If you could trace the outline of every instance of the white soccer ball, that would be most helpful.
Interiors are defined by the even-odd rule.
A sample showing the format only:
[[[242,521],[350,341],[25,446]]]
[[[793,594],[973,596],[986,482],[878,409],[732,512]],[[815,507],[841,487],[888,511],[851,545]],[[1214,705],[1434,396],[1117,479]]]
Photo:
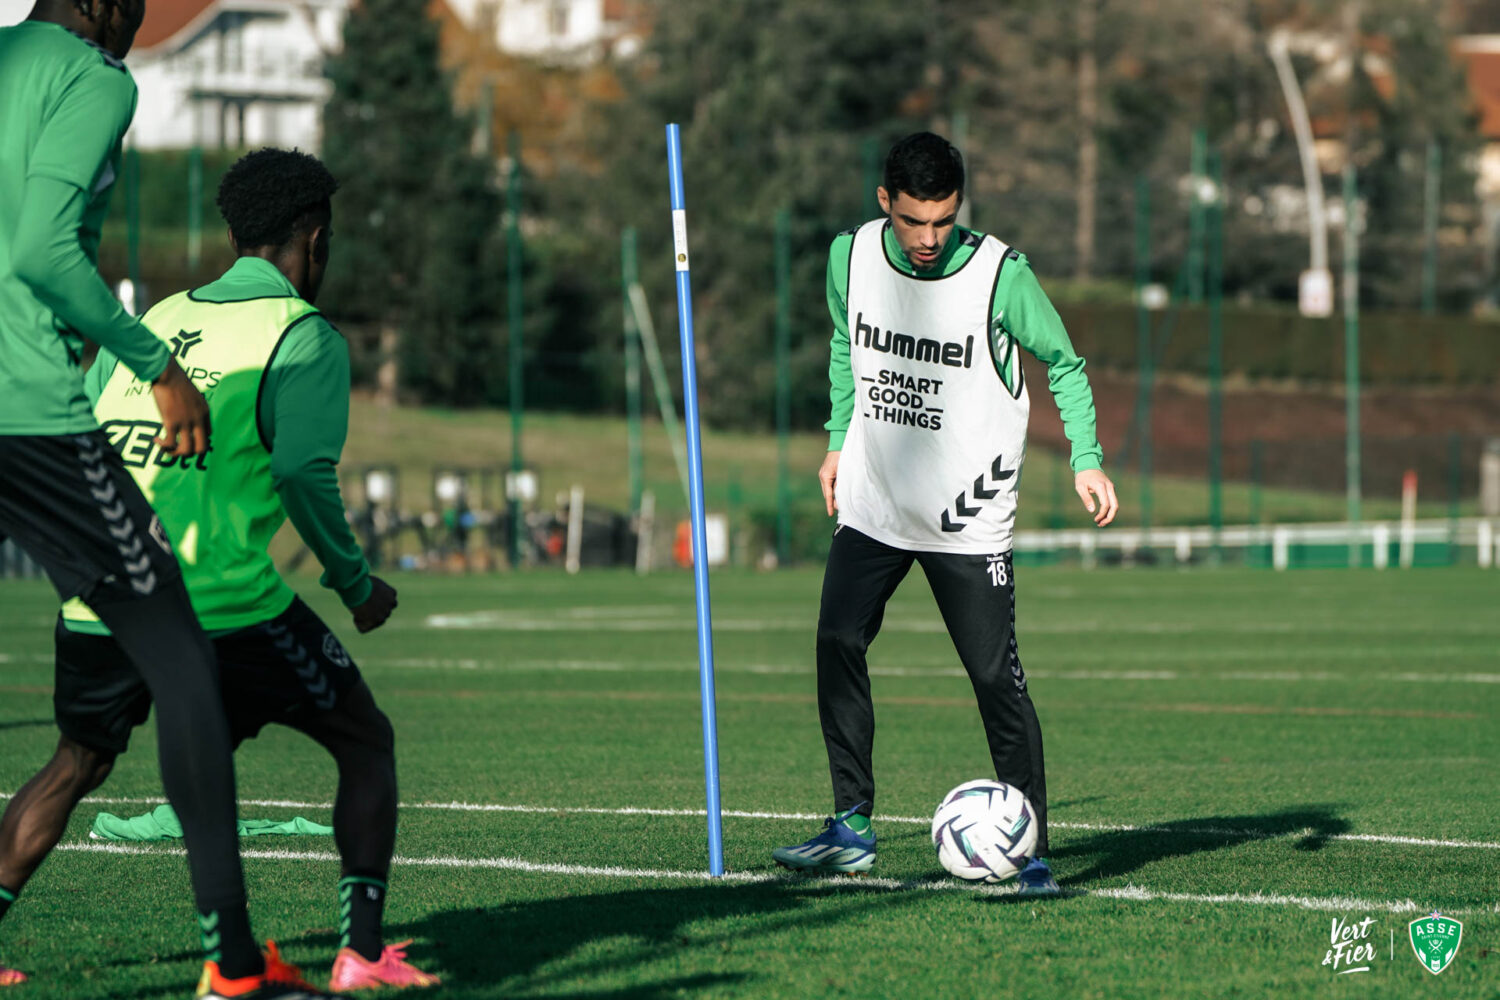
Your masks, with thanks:
[[[964,783],[950,791],[939,806],[933,818],[931,836],[939,861],[948,872],[961,879],[973,882],[1000,883],[1016,875],[1034,854],[1039,828],[1032,805],[1018,789],[997,780],[981,779]]]

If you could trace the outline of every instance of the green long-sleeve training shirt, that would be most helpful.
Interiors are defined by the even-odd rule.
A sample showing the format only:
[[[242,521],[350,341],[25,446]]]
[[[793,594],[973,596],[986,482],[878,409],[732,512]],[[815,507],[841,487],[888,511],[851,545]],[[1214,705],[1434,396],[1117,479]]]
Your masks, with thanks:
[[[350,367],[345,338],[321,314],[293,326],[268,365],[258,404],[258,420],[263,439],[271,443],[271,471],[278,496],[296,530],[325,570],[321,583],[338,593],[346,606],[353,608],[371,596],[370,568],[346,518],[336,471],[348,431]],[[295,287],[272,264],[259,258],[242,256],[220,279],[193,291],[196,299],[217,302],[296,295]],[[118,362],[111,353],[102,349],[85,382],[89,400],[96,401]]]
[[[1023,256],[1005,262],[991,302],[990,315],[1017,343],[1047,366],[1049,388],[1060,410],[1066,436],[1071,444],[1071,467],[1074,472],[1101,468],[1102,452],[1097,440],[1092,393],[1084,370],[1085,360],[1076,353],[1060,318]],[[828,307],[834,325],[829,365],[831,416],[825,427],[830,433],[829,451],[841,450],[853,415],[855,390],[850,361],[847,296],[853,231],[836,236],[830,250],[826,284]],[[943,277],[959,270],[979,246],[979,233],[971,239],[963,238],[970,231],[957,227],[935,268]],[[907,274],[918,274],[901,249],[889,224],[883,234],[886,257],[893,267]],[[1000,374],[1011,386],[1020,373],[1011,369]],[[1012,366],[1019,366],[1019,358],[1013,358]]]
[[[99,236],[113,184],[120,171],[122,138],[135,112],[136,86],[120,61],[56,24],[30,21],[0,29],[0,435],[59,435],[85,432],[99,427],[83,390],[81,362],[84,335],[110,350],[140,378],[150,382],[159,376],[171,358],[166,346],[121,307],[95,269]]]

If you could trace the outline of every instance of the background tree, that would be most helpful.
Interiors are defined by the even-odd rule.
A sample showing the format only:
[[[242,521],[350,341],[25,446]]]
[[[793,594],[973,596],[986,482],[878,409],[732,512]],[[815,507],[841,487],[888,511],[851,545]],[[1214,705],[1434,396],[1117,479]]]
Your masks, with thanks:
[[[965,115],[971,223],[1026,252],[1053,297],[1127,305],[1135,271],[1135,183],[1144,176],[1151,192],[1153,279],[1173,284],[1187,256],[1192,134],[1201,127],[1222,166],[1228,295],[1292,303],[1307,256],[1307,217],[1296,145],[1266,43],[1275,28],[1297,32],[1296,69],[1322,138],[1339,138],[1341,121],[1357,122],[1355,156],[1366,201],[1365,293],[1372,304],[1415,305],[1419,277],[1422,181],[1429,138],[1443,145],[1446,248],[1439,289],[1450,308],[1474,301],[1479,288],[1478,211],[1469,170],[1477,140],[1461,73],[1448,45],[1460,22],[1441,0],[1362,0],[1361,54],[1352,77],[1323,51],[1342,38],[1343,2],[1325,0],[866,0],[855,17],[833,0],[642,0],[644,49],[632,57],[578,65],[543,65],[497,51],[491,38],[435,26],[407,1],[367,0],[351,10],[326,123],[329,162],[341,176],[341,249],[329,291],[341,314],[377,323],[403,365],[402,385],[425,401],[504,403],[504,287],[492,166],[511,132],[522,138],[527,406],[548,409],[618,409],[622,398],[620,239],[625,226],[638,229],[641,270],[667,357],[677,348],[662,125],[682,123],[704,411],[715,424],[768,428],[773,418],[774,218],[783,208],[792,214],[794,423],[811,428],[826,420],[827,317],[823,294],[827,247],[834,234],[865,220],[889,142],[919,128],[955,135],[958,113]],[[490,157],[448,95],[487,115]],[[1328,203],[1338,202],[1336,144],[1324,144]]]
[[[439,26],[420,5],[406,0],[363,0],[348,11],[342,52],[327,67],[334,89],[324,114],[325,161],[341,182],[335,227],[338,246],[328,274],[328,306],[333,315],[377,328],[382,390],[406,389],[426,400],[462,405],[482,402],[497,370],[493,357],[500,300],[484,285],[492,267],[498,203],[491,180],[492,166],[473,152],[473,123],[454,111],[448,77],[440,69]]]
[[[1361,253],[1362,297],[1375,305],[1410,309],[1419,303],[1424,233],[1425,188],[1429,143],[1437,144],[1441,166],[1441,224],[1473,228],[1478,222],[1472,163],[1478,152],[1477,117],[1471,107],[1463,68],[1453,56],[1441,5],[1431,0],[1365,0],[1358,42],[1360,54],[1350,88],[1358,141],[1353,151],[1369,226]],[[1471,302],[1484,291],[1485,277],[1479,246],[1443,248],[1440,271],[1447,276],[1441,287],[1450,306]]]
[[[962,62],[961,50],[946,33],[955,23],[932,15],[941,5],[907,0],[867,0],[854,18],[841,5],[764,0],[748,5],[727,5],[711,0],[676,0],[655,19],[646,51],[621,71],[623,99],[595,107],[588,130],[598,162],[562,172],[556,204],[569,210],[566,226],[588,256],[566,267],[610,280],[618,274],[619,233],[628,224],[641,231],[642,268],[666,354],[676,349],[671,269],[651,264],[666,261],[670,243],[663,125],[674,120],[682,125],[703,404],[709,420],[766,427],[773,420],[773,222],[778,209],[791,211],[793,239],[795,420],[806,427],[826,420],[826,385],[818,385],[831,329],[822,295],[827,247],[835,234],[864,220],[866,198],[865,145],[872,141],[882,158],[891,139],[930,124],[940,105],[939,73]],[[612,287],[593,312],[575,318],[592,329],[594,343],[616,345],[620,337],[619,294]]]

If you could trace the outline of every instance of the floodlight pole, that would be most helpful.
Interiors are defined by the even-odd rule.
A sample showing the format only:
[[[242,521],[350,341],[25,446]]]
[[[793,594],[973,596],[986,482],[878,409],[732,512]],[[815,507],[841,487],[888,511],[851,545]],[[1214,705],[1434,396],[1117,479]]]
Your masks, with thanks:
[[[1442,154],[1440,143],[1434,138],[1428,142],[1424,194],[1424,247],[1421,286],[1421,311],[1428,316],[1436,312],[1437,229],[1440,205]]]
[[[666,126],[671,207],[688,453],[692,539],[700,671],[700,684],[710,876],[723,876],[722,818],[720,805],[713,654],[701,450],[691,289],[679,125],[674,123]]]
[[[778,566],[786,566],[790,558],[790,498],[788,444],[790,429],[791,380],[789,368],[791,313],[790,267],[791,253],[790,239],[791,217],[789,209],[784,208],[777,212],[775,223],[775,280],[777,295],[775,338],[777,459],[777,522],[776,547]]]
[[[1213,560],[1216,565],[1222,560],[1223,507],[1222,502],[1222,356],[1223,228],[1224,206],[1218,153],[1210,153],[1207,158],[1208,176],[1214,188],[1215,197],[1207,207],[1208,254],[1207,267],[1209,306],[1209,393],[1208,397],[1209,447],[1209,517],[1213,540]]]
[[[1346,421],[1346,473],[1347,519],[1349,523],[1349,566],[1360,566],[1359,525],[1361,518],[1360,360],[1359,315],[1359,261],[1356,176],[1353,164],[1346,161],[1343,174],[1344,225],[1344,263],[1343,298],[1345,331]]]
[[[1279,30],[1272,35],[1268,44],[1268,50],[1284,93],[1297,143],[1304,179],[1308,207],[1310,240],[1310,269],[1317,271],[1326,271],[1328,267],[1328,251],[1322,180],[1313,145],[1313,139],[1309,116],[1289,56],[1286,32]]]
[[[875,218],[881,215],[876,188],[881,184],[882,177],[879,141],[874,135],[864,138],[861,147],[861,154],[863,178],[863,198],[862,219],[867,220]]]
[[[125,150],[125,172],[128,256],[128,274],[132,289],[132,312],[137,315],[143,314],[146,306],[141,286],[140,259],[140,180],[141,164],[138,150],[132,145]]]
[[[1200,190],[1206,178],[1207,139],[1205,128],[1197,127],[1192,134],[1190,161],[1189,238],[1187,257],[1187,278],[1188,300],[1193,305],[1202,304],[1204,292],[1204,248],[1206,207]]]
[[[519,218],[521,209],[520,135],[512,131],[509,137],[509,160],[506,221],[509,364],[509,403],[511,423],[511,486],[509,501],[510,525],[508,556],[511,569],[519,569],[521,563],[523,531],[521,522],[523,515],[519,484],[523,467],[522,446],[522,430],[524,407],[524,382],[522,252]]]
[[[959,109],[953,112],[951,119],[952,145],[959,150],[960,155],[967,160],[969,153],[968,135],[969,131],[969,117],[966,110]],[[967,228],[972,228],[972,199],[961,200],[958,211],[957,225]],[[974,166],[970,163],[966,169],[972,171]]]
[[[1135,205],[1136,213],[1136,271],[1138,378],[1137,424],[1142,540],[1143,549],[1149,550],[1152,515],[1151,403],[1153,375],[1153,349],[1152,320],[1146,299],[1146,287],[1151,281],[1149,181],[1143,173],[1137,177]]]
[[[1450,432],[1448,439],[1448,484],[1449,504],[1448,563],[1453,565],[1457,560],[1457,551],[1462,481],[1462,438],[1458,432]]]
[[[640,340],[647,370],[650,375],[664,429],[670,443],[685,502],[689,502],[690,494],[688,465],[684,439],[679,430],[673,396],[660,351],[644,289],[637,281],[628,289],[628,298],[632,310],[634,326]]]
[[[188,154],[187,232],[187,264],[190,275],[196,275],[201,262],[203,215],[202,209],[203,191],[203,147],[195,142]]]
[[[1262,489],[1264,458],[1264,442],[1258,438],[1250,442],[1249,451],[1249,464],[1250,486],[1248,501],[1248,522],[1259,526],[1262,521]]]
[[[643,487],[643,462],[641,373],[641,340],[630,298],[631,288],[638,283],[637,250],[637,235],[634,227],[626,227],[622,234],[622,301],[626,394],[630,512],[633,518],[640,515]]]

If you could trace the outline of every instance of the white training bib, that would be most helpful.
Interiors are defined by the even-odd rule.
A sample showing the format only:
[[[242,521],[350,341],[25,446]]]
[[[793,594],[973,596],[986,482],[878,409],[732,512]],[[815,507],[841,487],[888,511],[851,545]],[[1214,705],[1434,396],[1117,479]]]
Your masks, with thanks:
[[[847,303],[851,365],[855,388],[854,414],[841,453],[836,488],[839,522],[892,546],[906,550],[990,554],[1010,550],[1030,403],[1011,339],[1000,330],[991,335],[990,303],[1009,247],[986,235],[967,262],[947,277],[916,277],[900,272],[887,258],[883,240],[886,219],[862,225],[852,240]],[[997,372],[1013,360],[1014,394]]]

